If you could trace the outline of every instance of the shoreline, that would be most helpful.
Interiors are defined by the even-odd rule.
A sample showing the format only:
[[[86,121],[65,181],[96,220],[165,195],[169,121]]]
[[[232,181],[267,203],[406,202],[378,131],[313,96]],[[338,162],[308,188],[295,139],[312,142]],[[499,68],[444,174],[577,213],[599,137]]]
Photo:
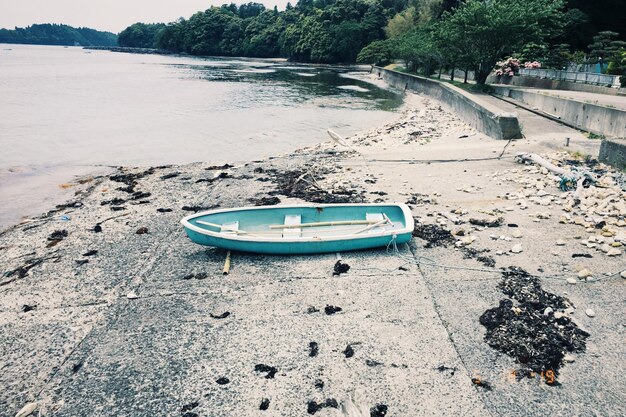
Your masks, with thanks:
[[[330,416],[340,404],[355,403],[364,409],[389,409],[389,415],[541,415],[559,412],[565,404],[577,414],[618,414],[624,410],[619,387],[625,382],[619,366],[624,355],[621,319],[623,279],[613,273],[623,267],[623,243],[619,255],[609,256],[603,246],[626,240],[626,208],[619,204],[618,173],[600,164],[588,166],[581,154],[575,162],[596,171],[602,187],[592,186],[583,193],[579,205],[569,206],[574,193],[559,191],[557,179],[537,167],[514,162],[516,152],[537,152],[565,165],[574,155],[552,149],[543,139],[571,135],[572,152],[588,140],[569,131],[542,129],[542,135],[504,144],[481,135],[431,98],[409,94],[395,121],[346,138],[348,149],[330,141],[238,166],[208,166],[204,163],[143,168],[120,167],[114,174],[95,178],[78,200],[29,224],[17,225],[0,234],[0,263],[11,273],[0,280],[0,323],[6,334],[0,343],[7,353],[0,416],[13,416],[25,403],[35,402],[55,416],[120,414],[131,406],[138,417],[179,413],[181,409],[209,415],[257,415],[262,401],[280,415],[304,415],[308,410],[329,407],[319,412]],[[186,214],[210,208],[275,203],[330,200],[408,202],[418,225],[413,242],[388,253],[385,249],[342,253],[342,261],[352,266],[348,274],[332,277],[335,254],[290,257],[233,253],[231,275],[222,276],[224,252],[192,244],[184,234],[178,220]],[[532,360],[554,360],[559,369],[545,369],[541,377],[535,366],[500,352],[544,337],[553,352],[572,350],[566,359],[543,352]],[[561,345],[561,333],[553,333],[555,313],[564,314],[562,328],[580,336],[570,345]],[[482,316],[492,310],[505,338],[488,337]],[[508,299],[520,306],[520,319],[497,306]],[[295,180],[305,172],[316,178],[316,188]],[[542,296],[537,304],[523,305],[523,296]],[[559,378],[560,387],[546,386],[547,376]],[[337,314],[324,314],[324,306],[342,307]],[[254,369],[277,369],[271,379]],[[520,267],[536,279],[517,272],[502,276]],[[511,379],[512,370],[527,377]],[[592,274],[579,279],[583,268]],[[541,411],[529,406],[540,401]]]

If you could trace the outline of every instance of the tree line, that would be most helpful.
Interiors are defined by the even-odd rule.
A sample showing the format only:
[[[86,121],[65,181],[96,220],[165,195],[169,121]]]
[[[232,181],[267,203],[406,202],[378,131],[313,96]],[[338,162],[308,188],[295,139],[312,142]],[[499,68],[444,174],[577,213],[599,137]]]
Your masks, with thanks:
[[[23,28],[16,28],[12,30],[6,29],[0,29],[0,43],[29,44],[75,46],[76,45],[85,46],[113,46],[117,45],[117,35],[110,32],[105,32],[83,27],[77,28],[61,24],[36,24]]]
[[[264,57],[283,57],[302,62],[329,63],[355,63],[358,52],[366,45],[385,36],[383,28],[391,17],[406,8],[408,0],[301,0],[294,6],[288,3],[286,10],[268,9],[261,3],[250,3],[239,6],[232,4],[211,8],[195,14],[188,19],[181,19],[166,25],[135,23],[119,34],[119,46],[150,47],[195,55]]]
[[[429,75],[440,68],[473,70],[479,83],[483,83],[498,61],[510,56],[520,61],[538,62],[545,67],[560,68],[569,62],[589,62],[603,60],[608,64],[613,63],[612,71],[619,73],[626,63],[621,64],[626,21],[625,8],[620,6],[621,0],[596,0],[592,2],[581,0],[301,0],[294,6],[288,3],[286,10],[266,9],[261,3],[231,4],[214,7],[168,24],[135,23],[119,34],[119,46],[155,48],[181,53],[212,56],[282,57],[295,61],[321,63],[350,63],[385,64],[401,59],[409,71],[420,72]]]

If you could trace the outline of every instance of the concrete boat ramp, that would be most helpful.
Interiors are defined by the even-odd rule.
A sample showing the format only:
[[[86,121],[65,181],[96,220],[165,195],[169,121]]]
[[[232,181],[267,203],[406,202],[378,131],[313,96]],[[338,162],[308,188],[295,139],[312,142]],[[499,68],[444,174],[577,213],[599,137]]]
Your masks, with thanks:
[[[613,256],[580,244],[578,235],[593,236],[577,223],[559,223],[561,192],[549,176],[512,160],[519,151],[554,152],[546,143],[555,132],[543,128],[541,139],[531,137],[507,144],[481,135],[430,100],[412,95],[399,121],[350,139],[353,153],[331,143],[235,168],[198,165],[122,169],[113,175],[76,183],[76,199],[55,211],[0,234],[0,365],[0,416],[12,417],[28,403],[37,403],[32,415],[51,416],[486,416],[612,416],[624,415],[624,279],[619,277],[625,255]],[[233,253],[231,274],[222,275],[225,252],[193,245],[185,236],[178,222],[183,215],[212,206],[233,207],[252,204],[262,198],[278,197],[282,203],[302,201],[280,178],[298,170],[314,176],[320,187],[334,192],[309,191],[314,197],[410,202],[418,223],[442,235],[442,242],[416,237],[409,246],[340,254],[351,270],[333,277],[336,254],[286,257]],[[521,375],[517,372],[527,365],[487,343],[481,317],[502,301],[519,295],[504,292],[502,271],[514,266],[539,276],[535,294],[551,294],[572,306],[564,327],[588,333],[583,351],[570,352],[557,371],[558,384],[547,384],[550,374]],[[556,199],[544,206],[529,198],[527,209],[502,197],[532,180]],[[536,326],[537,338],[550,334],[554,312],[547,311],[545,323]],[[616,216],[605,219],[616,240],[625,229]],[[498,218],[505,218],[494,227],[475,226],[469,218]],[[587,139],[571,131],[571,146],[588,145]],[[583,267],[593,272],[592,280],[576,278]],[[515,244],[524,245],[521,252],[511,251]],[[571,257],[584,251],[592,257]]]

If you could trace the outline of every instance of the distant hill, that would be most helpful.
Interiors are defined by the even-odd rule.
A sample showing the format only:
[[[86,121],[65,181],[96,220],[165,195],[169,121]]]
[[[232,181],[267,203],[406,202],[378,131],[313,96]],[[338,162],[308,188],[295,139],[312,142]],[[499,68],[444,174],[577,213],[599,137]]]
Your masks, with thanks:
[[[100,31],[88,28],[75,28],[67,25],[59,24],[35,24],[28,27],[11,30],[7,29],[0,29],[0,43],[29,44],[75,46],[73,45],[88,46],[117,46],[117,35],[113,33]]]

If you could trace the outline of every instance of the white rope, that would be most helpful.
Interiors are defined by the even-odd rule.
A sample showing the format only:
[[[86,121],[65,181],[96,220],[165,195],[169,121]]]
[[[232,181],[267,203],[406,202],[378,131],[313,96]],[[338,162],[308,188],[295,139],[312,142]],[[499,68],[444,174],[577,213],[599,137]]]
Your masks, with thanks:
[[[452,265],[445,265],[424,256],[407,256],[402,254],[397,247],[397,236],[393,235],[386,247],[386,252],[391,253],[405,262],[395,268],[387,270],[375,267],[363,268],[365,270],[377,270],[387,273],[398,270],[402,266],[410,264],[414,265],[418,267],[423,266],[428,266],[445,269],[456,270],[465,270],[470,271],[492,273],[500,275],[505,271],[501,269],[468,267]],[[613,273],[605,275],[592,281],[583,281],[586,283],[592,283],[618,276],[623,271],[621,270]],[[532,275],[539,278],[556,280],[559,281],[564,281],[563,277],[552,276],[548,275]]]

